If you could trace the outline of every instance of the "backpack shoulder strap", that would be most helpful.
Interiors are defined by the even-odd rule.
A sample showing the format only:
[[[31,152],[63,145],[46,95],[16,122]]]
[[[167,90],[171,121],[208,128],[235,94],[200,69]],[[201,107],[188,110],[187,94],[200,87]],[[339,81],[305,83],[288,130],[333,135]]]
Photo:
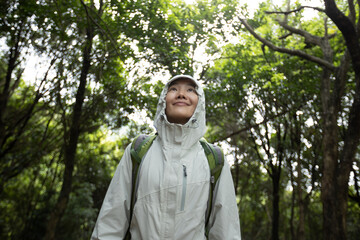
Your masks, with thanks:
[[[212,182],[216,182],[220,175],[222,168],[224,164],[224,156],[223,152],[221,148],[212,144],[208,142],[203,138],[199,140],[205,152],[206,156],[207,157],[211,173],[211,175],[213,179],[211,179]]]
[[[126,239],[131,239],[130,234],[130,226],[132,218],[134,205],[135,205],[136,194],[137,190],[137,186],[138,172],[139,172],[141,163],[143,158],[149,149],[155,139],[157,135],[155,134],[148,135],[144,134],[141,134],[136,137],[135,138],[132,142],[130,151],[132,164],[132,183],[130,209],[130,213],[129,226],[126,233],[125,238]]]
[[[224,155],[222,149],[219,147],[207,142],[203,137],[200,141],[200,142],[203,148],[208,161],[211,176],[210,179],[210,188],[209,192],[208,205],[206,213],[205,223],[206,229],[206,234],[208,237],[209,230],[208,225],[211,213],[213,202],[213,192],[215,188],[218,179],[221,173],[222,168],[224,164]]]
[[[140,164],[142,160],[142,159],[147,152],[157,135],[153,134],[152,135],[140,134],[134,139],[132,143],[130,152],[131,154],[131,158],[134,164],[135,161],[135,164]]]

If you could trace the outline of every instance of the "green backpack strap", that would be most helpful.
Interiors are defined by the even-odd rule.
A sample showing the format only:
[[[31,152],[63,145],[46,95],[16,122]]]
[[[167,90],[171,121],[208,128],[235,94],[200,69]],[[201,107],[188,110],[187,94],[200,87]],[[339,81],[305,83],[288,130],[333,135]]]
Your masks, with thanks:
[[[149,149],[155,139],[157,135],[155,134],[149,135],[143,134],[139,134],[132,142],[131,148],[130,150],[132,165],[132,187],[131,198],[130,213],[129,226],[128,228],[124,239],[131,239],[130,232],[130,226],[132,218],[136,197],[135,197],[137,190],[137,181],[139,169],[140,166],[143,158]]]
[[[224,164],[224,155],[221,148],[218,147],[212,144],[207,142],[203,137],[200,141],[200,142],[205,152],[205,154],[207,158],[210,170],[211,177],[210,178],[210,184],[211,188],[209,192],[208,205],[206,213],[206,219],[205,223],[206,231],[206,235],[208,238],[209,230],[209,226],[208,226],[211,213],[213,205],[213,192],[215,188],[218,179],[221,173],[222,168]]]

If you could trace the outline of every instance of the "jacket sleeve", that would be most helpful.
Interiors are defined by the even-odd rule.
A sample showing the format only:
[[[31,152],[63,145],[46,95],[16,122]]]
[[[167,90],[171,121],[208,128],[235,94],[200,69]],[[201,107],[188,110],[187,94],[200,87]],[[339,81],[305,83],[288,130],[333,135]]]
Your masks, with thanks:
[[[123,240],[129,225],[130,205],[132,181],[131,182],[132,174],[132,163],[130,153],[130,145],[126,149],[122,158],[116,169],[115,173],[109,186],[97,219],[91,238],[91,240]]]
[[[234,188],[233,180],[231,175],[229,163],[225,160],[223,168],[220,176],[217,182],[214,190],[213,201],[213,207],[209,221],[209,240],[241,240],[239,215]]]

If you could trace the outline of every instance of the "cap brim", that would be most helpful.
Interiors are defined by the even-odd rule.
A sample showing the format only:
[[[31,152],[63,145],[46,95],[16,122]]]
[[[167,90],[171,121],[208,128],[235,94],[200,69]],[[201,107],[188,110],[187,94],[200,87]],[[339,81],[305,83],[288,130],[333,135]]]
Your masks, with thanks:
[[[167,85],[169,85],[173,82],[179,79],[188,79],[192,81],[195,85],[195,86],[199,87],[199,86],[196,80],[192,77],[188,75],[177,75],[175,76],[168,81]]]

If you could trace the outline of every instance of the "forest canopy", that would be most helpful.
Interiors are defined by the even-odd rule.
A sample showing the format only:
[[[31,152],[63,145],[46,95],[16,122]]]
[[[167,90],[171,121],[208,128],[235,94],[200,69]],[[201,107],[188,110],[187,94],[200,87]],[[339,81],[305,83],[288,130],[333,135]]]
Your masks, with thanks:
[[[360,1],[325,0],[320,2],[283,0],[275,1],[261,1],[252,9],[242,1],[228,0],[158,0],[154,1],[138,0],[2,0],[0,13],[0,239],[89,239],[108,186],[125,149],[136,135],[155,131],[152,123],[161,89],[170,77],[177,74],[191,74],[203,84],[206,98],[207,140],[222,147],[231,166],[240,217],[242,239],[293,239],[356,240],[360,234]]]

